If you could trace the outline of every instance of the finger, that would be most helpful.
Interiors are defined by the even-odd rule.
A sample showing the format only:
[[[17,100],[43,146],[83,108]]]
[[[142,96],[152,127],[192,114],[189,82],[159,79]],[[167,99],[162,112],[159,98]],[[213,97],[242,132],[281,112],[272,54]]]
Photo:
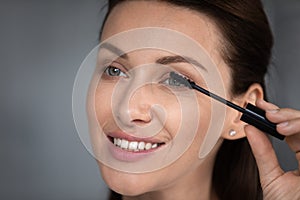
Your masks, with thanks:
[[[245,129],[246,135],[250,144],[253,153],[256,160],[259,171],[261,183],[262,187],[265,188],[273,181],[279,177],[283,175],[283,171],[279,165],[275,152],[270,141],[266,135],[262,132],[255,128],[255,127],[249,125],[245,127]]]
[[[292,109],[286,108],[281,109],[279,108],[275,105],[271,103],[267,102],[263,100],[257,100],[256,105],[262,109],[266,110],[266,117],[272,122],[277,124],[277,131],[287,136],[300,133],[300,111]]]
[[[269,120],[275,123],[279,123],[291,120],[296,118],[300,118],[300,111],[288,108],[281,108],[283,109],[268,110],[266,111],[266,115]]]
[[[289,136],[296,135],[300,135],[300,118],[295,118],[297,119],[294,119],[277,124],[277,131],[284,135]]]
[[[267,117],[270,120],[275,123],[278,123],[290,120],[296,118],[300,118],[300,111],[298,110],[287,108],[279,108],[278,106],[260,99],[256,101],[256,105],[260,108],[266,111]]]
[[[261,99],[258,99],[256,102],[256,106],[257,106],[262,109],[265,110],[276,110],[280,108],[274,104],[271,103]]]

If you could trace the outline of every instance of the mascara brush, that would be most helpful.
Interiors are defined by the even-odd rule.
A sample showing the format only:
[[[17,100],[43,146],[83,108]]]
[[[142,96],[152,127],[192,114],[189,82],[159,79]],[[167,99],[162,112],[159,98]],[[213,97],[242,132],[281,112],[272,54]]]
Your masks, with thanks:
[[[245,108],[243,108],[217,95],[199,86],[192,81],[183,77],[175,72],[171,72],[170,75],[171,78],[191,89],[194,89],[230,107],[242,113],[242,115],[240,119],[241,120],[249,124],[254,126],[264,132],[270,134],[270,135],[279,139],[282,140],[286,137],[277,132],[276,128],[276,124],[271,122],[266,118],[266,114],[265,111],[257,107],[252,104],[248,103]]]

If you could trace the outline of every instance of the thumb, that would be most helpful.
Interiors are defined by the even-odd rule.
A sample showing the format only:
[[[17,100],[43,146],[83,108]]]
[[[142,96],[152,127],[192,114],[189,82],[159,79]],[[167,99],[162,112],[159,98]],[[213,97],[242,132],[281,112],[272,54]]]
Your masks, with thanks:
[[[264,189],[269,185],[275,180],[284,174],[284,173],[279,164],[274,150],[271,143],[269,139],[264,133],[252,126],[248,125],[245,128],[245,132],[253,153],[256,160],[259,171],[260,179],[262,188]]]

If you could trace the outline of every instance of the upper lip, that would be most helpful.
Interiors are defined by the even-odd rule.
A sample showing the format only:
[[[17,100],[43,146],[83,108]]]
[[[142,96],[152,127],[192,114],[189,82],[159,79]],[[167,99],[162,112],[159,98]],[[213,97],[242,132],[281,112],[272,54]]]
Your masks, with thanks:
[[[130,141],[142,142],[153,143],[165,143],[164,141],[157,139],[159,138],[149,137],[145,138],[141,137],[137,137],[127,133],[120,131],[116,131],[112,132],[109,132],[107,135],[108,137],[124,139]]]

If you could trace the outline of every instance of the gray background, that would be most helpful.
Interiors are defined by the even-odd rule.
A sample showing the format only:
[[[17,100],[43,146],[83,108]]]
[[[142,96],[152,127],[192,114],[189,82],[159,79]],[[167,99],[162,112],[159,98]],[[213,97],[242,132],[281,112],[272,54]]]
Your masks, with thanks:
[[[0,199],[44,199],[69,200],[82,199],[104,199],[107,194],[106,188],[100,177],[96,163],[81,143],[74,126],[71,107],[73,82],[77,71],[82,61],[92,48],[97,44],[98,34],[105,11],[101,9],[105,1],[98,0],[0,0],[0,116]],[[300,73],[300,1],[293,0],[285,1],[264,1],[271,20],[276,40],[274,51],[273,70],[269,86],[271,100],[281,106],[300,109],[299,77]],[[283,168],[287,170],[296,168],[294,156],[282,142],[274,141]]]

